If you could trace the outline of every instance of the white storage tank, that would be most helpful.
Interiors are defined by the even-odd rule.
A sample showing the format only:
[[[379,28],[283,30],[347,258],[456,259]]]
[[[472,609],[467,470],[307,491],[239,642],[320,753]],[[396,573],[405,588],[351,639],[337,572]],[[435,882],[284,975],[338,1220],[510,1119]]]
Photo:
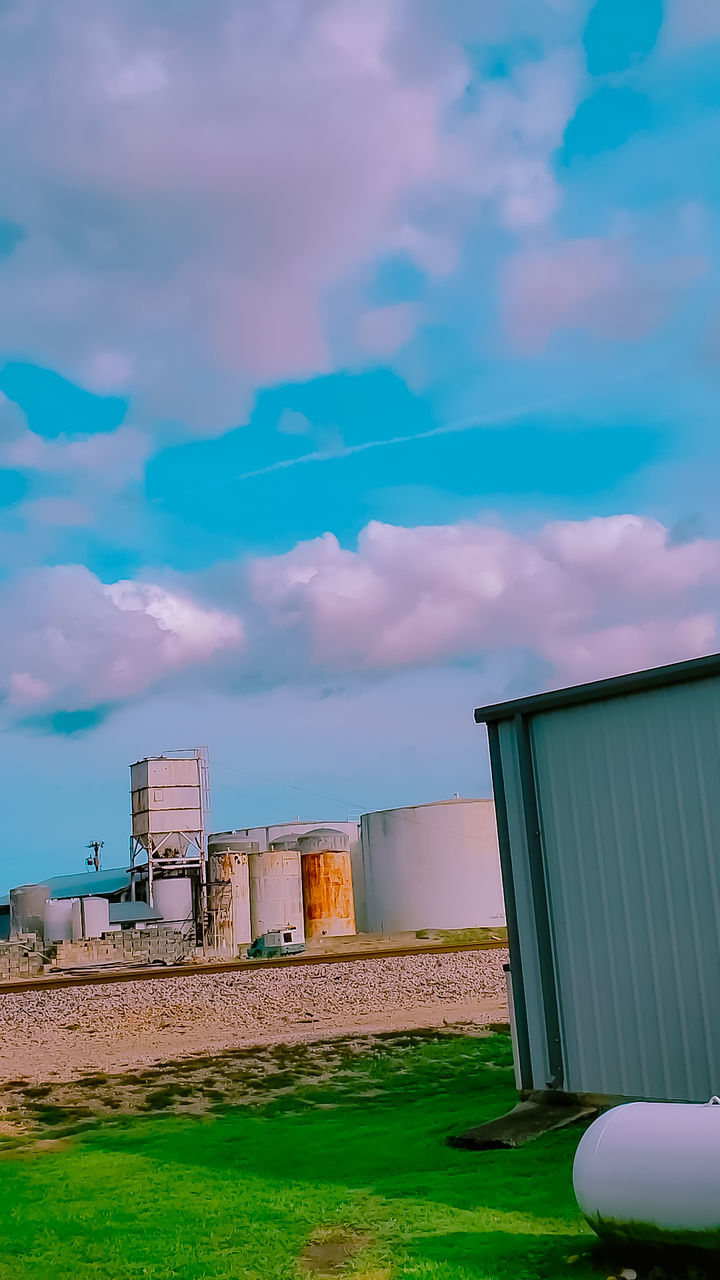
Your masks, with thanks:
[[[716,1097],[708,1103],[630,1103],[614,1107],[594,1122],[584,1134],[577,1149],[573,1171],[573,1182],[579,1206],[596,1233],[610,1241],[690,1246],[720,1250],[720,1103]]]
[[[360,841],[360,821],[348,819],[337,821],[289,822],[239,829],[235,834],[258,842],[260,849],[268,849],[273,842],[283,838],[304,835],[315,829],[331,829],[341,832],[348,837],[352,871],[353,893],[356,924],[358,931],[362,932],[367,930],[363,862]]]
[[[88,896],[72,900],[72,937],[74,941],[99,938],[105,933],[109,931],[109,901],[102,897]]]
[[[493,800],[457,799],[366,814],[360,819],[368,930],[374,933],[390,933],[428,929],[455,930],[482,927],[504,927],[506,922]]]
[[[259,844],[233,832],[212,834],[208,839],[208,898],[211,926],[211,941],[213,946],[234,956],[252,941],[250,905],[249,855],[259,851]]]
[[[296,930],[295,941],[304,941],[302,886],[300,856],[296,848],[276,848],[250,855],[249,860],[251,923],[253,940],[266,933],[289,928]],[[281,841],[286,845],[292,841]]]
[[[44,916],[44,937],[47,942],[71,941],[73,934],[72,926],[73,914],[73,899],[68,899],[48,900],[45,905]]]
[[[186,876],[170,877],[164,876],[153,881],[153,905],[161,912],[164,924],[182,932],[186,936],[193,934],[195,929],[193,903],[193,888],[191,878]]]
[[[45,906],[51,895],[50,886],[41,883],[16,887],[10,891],[10,935],[34,933],[40,941],[44,936],[44,920]]]

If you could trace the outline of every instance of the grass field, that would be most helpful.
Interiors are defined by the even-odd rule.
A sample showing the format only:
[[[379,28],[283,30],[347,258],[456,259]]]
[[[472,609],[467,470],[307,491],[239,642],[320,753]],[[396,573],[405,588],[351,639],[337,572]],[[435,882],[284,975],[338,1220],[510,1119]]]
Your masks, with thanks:
[[[232,1106],[216,1087],[205,1112],[178,1114],[198,1101],[194,1085],[148,1089],[144,1115],[75,1119],[66,1107],[59,1115],[36,1099],[36,1127],[20,1145],[6,1145],[0,1160],[0,1280],[124,1280],[131,1277],[191,1280],[293,1280],[305,1276],[343,1275],[368,1280],[553,1280],[598,1276],[586,1255],[593,1238],[576,1213],[571,1184],[571,1162],[581,1131],[571,1128],[517,1150],[482,1153],[454,1150],[445,1143],[447,1135],[501,1113],[515,1102],[508,1037],[436,1034],[421,1037],[399,1036],[334,1049],[330,1071],[320,1052],[277,1060],[250,1101]]]

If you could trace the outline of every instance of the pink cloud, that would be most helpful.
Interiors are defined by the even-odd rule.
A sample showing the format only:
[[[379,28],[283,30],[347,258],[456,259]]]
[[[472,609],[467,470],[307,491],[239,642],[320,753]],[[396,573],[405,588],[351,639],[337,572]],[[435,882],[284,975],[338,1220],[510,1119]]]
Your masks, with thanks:
[[[664,42],[669,48],[720,39],[720,8],[715,0],[668,0],[662,36]]]
[[[469,522],[453,526],[402,528],[372,522],[360,535],[357,552],[343,549],[332,535],[299,545],[287,555],[255,560],[249,568],[250,590],[270,632],[284,632],[290,642],[306,648],[309,662],[317,667],[369,670],[443,661],[489,650],[525,646],[551,659],[561,679],[566,672],[595,668],[605,653],[606,673],[654,652],[682,658],[715,642],[711,607],[720,579],[720,542],[701,539],[675,547],[660,523],[635,515],[545,526],[535,537],[523,538],[502,529]]]
[[[401,303],[370,310],[361,316],[358,323],[358,341],[361,348],[375,355],[384,356],[392,355],[412,337],[418,322],[419,314],[417,307],[409,303]]]
[[[5,288],[0,297],[0,343],[33,352],[33,358],[93,387],[129,390],[144,415],[186,422],[193,431],[215,432],[240,423],[259,383],[314,375],[333,367],[325,321],[328,292],[385,253],[404,248],[423,268],[439,276],[454,270],[464,229],[485,201],[503,225],[516,229],[544,222],[559,199],[549,160],[575,107],[579,61],[566,50],[518,70],[511,80],[486,84],[472,109],[463,100],[471,74],[461,45],[423,10],[398,0],[266,0],[260,22],[256,0],[215,0],[202,8],[81,1],[60,16],[11,0],[0,18],[0,137],[11,215],[28,231],[3,267]],[[359,323],[363,348],[386,352],[399,342],[400,318],[380,316]],[[355,296],[350,331],[366,304]],[[436,212],[422,215],[427,195]]]
[[[200,605],[188,596],[151,583],[121,582],[106,586],[82,566],[66,565],[32,571],[3,588],[3,615],[13,618],[13,628],[6,628],[0,638],[0,685],[14,714],[37,708],[85,707],[137,697],[173,674],[211,661],[216,654],[227,649],[241,651],[244,643],[244,627],[239,617]]]
[[[502,287],[504,325],[518,346],[530,352],[540,352],[556,332],[569,329],[582,329],[602,339],[614,341],[637,341],[665,322],[680,295],[705,267],[703,261],[695,257],[677,257],[663,263],[661,269],[648,267],[635,260],[627,241],[611,239],[585,239],[558,243],[548,248],[524,251],[509,259],[504,268]]]
[[[455,661],[530,650],[551,664],[556,681],[568,683],[700,655],[717,645],[716,601],[720,577],[720,541],[701,538],[675,545],[661,523],[637,514],[549,524],[523,537],[497,526],[468,521],[453,525],[408,528],[372,522],[361,533],[355,550],[343,548],[332,534],[300,544],[286,554],[255,558],[191,580],[178,574],[172,582],[127,580],[105,585],[86,569],[70,565],[34,571],[3,587],[1,607],[14,624],[0,636],[0,682],[13,715],[29,708],[81,707],[133,699],[174,678],[235,688],[310,683],[336,676],[368,677],[395,670],[447,665]],[[226,603],[209,603],[222,589]]]

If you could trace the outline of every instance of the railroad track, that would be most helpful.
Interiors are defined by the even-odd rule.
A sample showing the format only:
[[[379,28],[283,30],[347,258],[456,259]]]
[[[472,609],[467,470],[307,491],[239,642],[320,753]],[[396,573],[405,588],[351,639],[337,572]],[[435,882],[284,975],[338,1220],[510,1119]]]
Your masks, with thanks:
[[[0,995],[28,991],[45,991],[85,985],[109,985],[123,982],[140,981],[172,977],[209,976],[218,974],[268,971],[274,968],[297,967],[305,965],[320,965],[418,955],[436,955],[489,950],[506,949],[508,944],[503,941],[457,943],[430,943],[425,946],[398,946],[359,951],[318,954],[303,954],[290,957],[201,963],[196,962],[168,965],[155,965],[115,968],[91,968],[10,981],[0,982]]]

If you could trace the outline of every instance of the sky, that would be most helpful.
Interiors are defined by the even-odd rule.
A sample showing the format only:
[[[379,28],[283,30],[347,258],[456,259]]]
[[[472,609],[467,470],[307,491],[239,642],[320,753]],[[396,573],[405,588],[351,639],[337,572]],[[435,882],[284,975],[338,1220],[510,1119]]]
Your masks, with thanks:
[[[716,422],[720,372],[720,5],[704,0],[202,0],[76,0],[71,6],[0,0],[0,750],[4,803],[0,888],[82,868],[88,841],[105,840],[105,866],[125,864],[129,830],[128,764],[146,755],[203,744],[211,754],[212,830],[292,820],[338,819],[373,809],[491,792],[485,731],[472,723],[476,705],[715,652],[718,643],[720,441]]]

